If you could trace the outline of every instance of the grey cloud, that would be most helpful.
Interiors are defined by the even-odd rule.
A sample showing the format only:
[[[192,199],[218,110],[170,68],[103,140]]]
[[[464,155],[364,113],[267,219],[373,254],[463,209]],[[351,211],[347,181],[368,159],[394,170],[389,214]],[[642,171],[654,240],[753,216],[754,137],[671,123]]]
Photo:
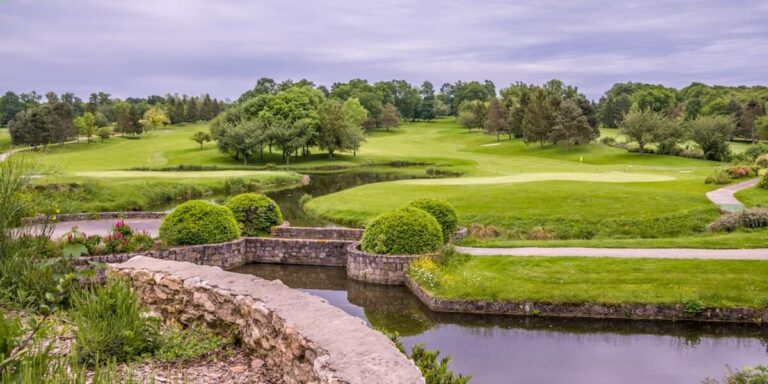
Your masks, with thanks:
[[[403,78],[416,83],[426,79],[436,83],[489,78],[501,87],[516,80],[539,83],[555,76],[576,85],[595,99],[613,83],[627,80],[657,82],[680,87],[694,81],[724,84],[765,84],[768,79],[768,3],[758,0],[715,1],[704,0],[624,2],[579,0],[567,2],[558,1],[382,0],[378,1],[236,0],[221,1],[185,0],[80,0],[0,0],[0,90],[72,91],[82,95],[101,89],[120,96],[173,92],[195,94],[209,92],[219,97],[236,97],[259,77],[292,78],[305,77],[325,84],[360,77],[376,80]]]

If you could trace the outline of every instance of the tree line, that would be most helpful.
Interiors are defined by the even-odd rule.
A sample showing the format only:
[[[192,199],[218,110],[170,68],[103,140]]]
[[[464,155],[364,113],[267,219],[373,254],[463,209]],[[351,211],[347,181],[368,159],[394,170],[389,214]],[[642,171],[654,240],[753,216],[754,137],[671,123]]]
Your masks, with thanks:
[[[0,97],[0,126],[8,126],[14,145],[44,146],[51,143],[60,143],[77,138],[81,135],[86,136],[90,142],[91,136],[98,136],[105,139],[114,133],[134,135],[170,124],[212,119],[226,108],[227,103],[213,98],[206,94],[198,97],[172,95],[122,99],[112,98],[110,94],[102,92],[92,93],[86,102],[71,93],[64,93],[60,95],[50,91],[44,97],[34,92],[18,94],[9,91]]]
[[[734,123],[729,139],[734,140],[739,139],[753,142],[768,139],[768,119],[766,115],[768,108],[768,87],[764,86],[741,87],[713,86],[695,82],[679,90],[661,85],[627,82],[616,84],[601,97],[598,106],[599,112],[598,117],[600,124],[606,127],[618,127],[626,114],[634,107],[640,110],[650,111],[678,121],[689,122],[703,116],[717,116],[730,117]]]

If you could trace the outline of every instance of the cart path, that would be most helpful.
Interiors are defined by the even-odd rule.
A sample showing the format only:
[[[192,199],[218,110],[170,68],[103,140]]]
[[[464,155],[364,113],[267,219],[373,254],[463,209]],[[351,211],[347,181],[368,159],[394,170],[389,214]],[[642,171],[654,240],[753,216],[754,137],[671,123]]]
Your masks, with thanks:
[[[744,205],[735,197],[735,193],[753,187],[758,184],[759,178],[755,178],[746,181],[726,186],[706,193],[706,197],[713,203],[719,207],[724,211],[731,212],[735,212],[744,208]]]

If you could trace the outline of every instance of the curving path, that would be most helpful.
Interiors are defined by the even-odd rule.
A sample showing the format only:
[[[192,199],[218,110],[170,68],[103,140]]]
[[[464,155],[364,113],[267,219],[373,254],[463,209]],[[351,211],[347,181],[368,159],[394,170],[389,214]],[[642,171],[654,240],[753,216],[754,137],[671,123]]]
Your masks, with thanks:
[[[759,182],[759,178],[755,178],[746,181],[726,186],[706,193],[707,198],[722,210],[728,212],[735,212],[744,208],[744,205],[735,197],[735,193],[755,186]]]
[[[90,235],[98,235],[103,236],[107,235],[111,232],[111,228],[117,220],[115,219],[108,219],[104,220],[68,221],[55,223],[53,227],[51,238],[57,239],[71,230],[73,226],[76,226],[78,231]],[[153,237],[158,237],[161,219],[125,219],[124,222],[137,232],[147,231]]]

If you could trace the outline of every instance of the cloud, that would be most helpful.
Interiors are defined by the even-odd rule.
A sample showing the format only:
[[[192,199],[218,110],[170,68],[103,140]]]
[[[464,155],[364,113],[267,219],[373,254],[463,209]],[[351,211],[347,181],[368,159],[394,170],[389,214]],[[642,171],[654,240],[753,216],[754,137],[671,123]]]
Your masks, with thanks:
[[[72,91],[81,95],[102,90],[121,96],[174,92],[193,94],[208,92],[216,96],[235,98],[262,76],[281,78],[308,78],[325,85],[359,76],[375,81],[401,77],[417,84],[425,79],[437,84],[459,80],[492,79],[499,88],[517,80],[537,83],[556,77],[578,86],[594,99],[615,82],[630,80],[656,82],[679,87],[695,81],[733,85],[765,83],[768,78],[768,4],[760,0],[736,0],[728,2],[710,0],[623,2],[580,0],[568,2],[557,1],[383,0],[378,1],[236,0],[118,0],[106,2],[101,0],[8,0],[0,3],[0,87],[16,91]]]

